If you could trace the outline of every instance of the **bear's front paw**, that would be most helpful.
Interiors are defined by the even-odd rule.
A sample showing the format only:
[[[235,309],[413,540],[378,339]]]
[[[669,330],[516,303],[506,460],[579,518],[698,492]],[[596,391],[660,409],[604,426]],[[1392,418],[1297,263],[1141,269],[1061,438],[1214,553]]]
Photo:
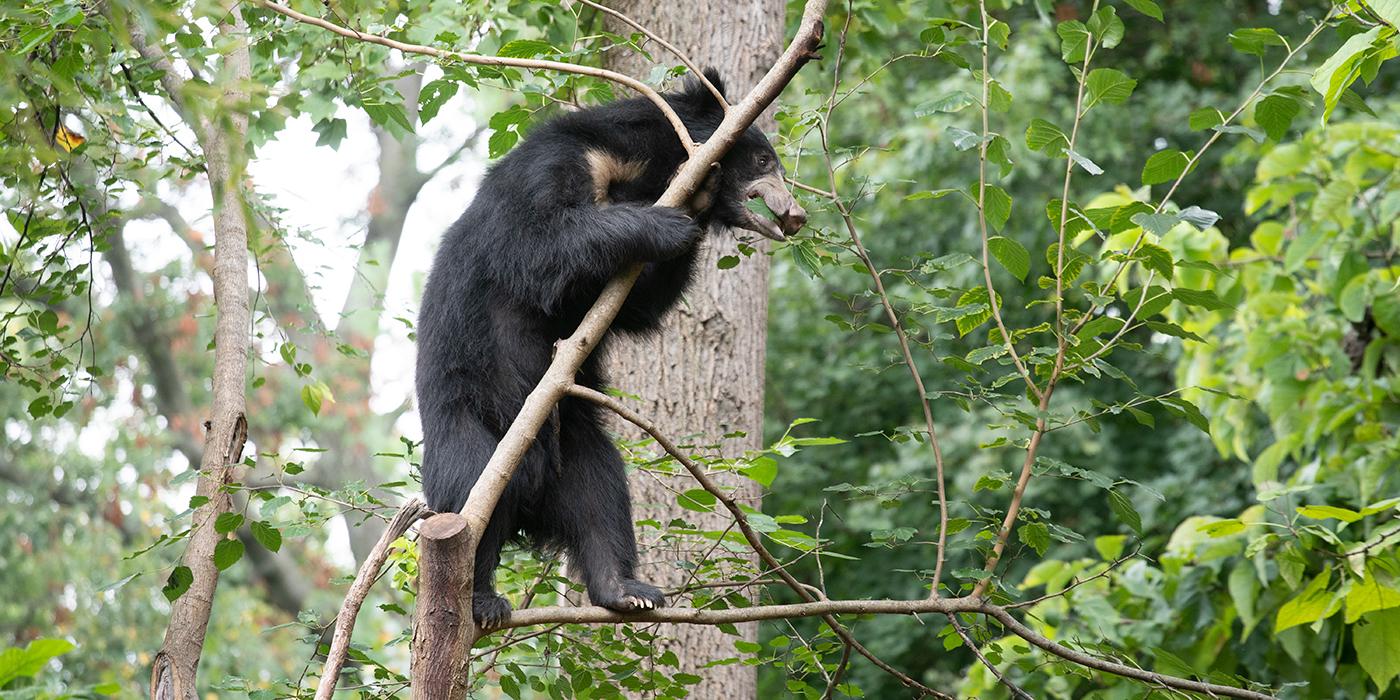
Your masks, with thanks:
[[[486,630],[497,629],[509,619],[511,612],[511,606],[505,598],[493,592],[475,592],[473,596],[473,618],[478,626]]]
[[[717,198],[721,182],[720,171],[720,163],[713,163],[710,170],[702,184],[690,198],[687,203],[687,208],[691,215],[698,219],[708,214],[709,210],[713,207]]]
[[[681,256],[690,250],[701,236],[701,229],[697,221],[683,209],[664,207],[652,207],[661,218],[651,233],[654,237],[653,246],[656,260],[668,260]]]
[[[663,608],[666,604],[665,597],[659,589],[647,583],[631,579],[624,579],[615,595],[606,597],[600,596],[603,600],[593,600],[595,604],[619,612],[636,612]]]

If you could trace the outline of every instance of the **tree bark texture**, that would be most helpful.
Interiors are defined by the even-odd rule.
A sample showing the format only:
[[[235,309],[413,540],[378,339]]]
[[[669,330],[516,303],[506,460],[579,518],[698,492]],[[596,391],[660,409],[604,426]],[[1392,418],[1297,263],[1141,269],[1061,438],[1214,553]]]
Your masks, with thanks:
[[[466,518],[456,513],[441,513],[428,518],[419,528],[419,571],[412,654],[412,697],[416,700],[441,700],[465,697],[469,685],[468,662],[470,647],[480,635],[472,616],[470,595],[473,583],[473,556],[476,544]]]
[[[613,385],[642,399],[630,403],[668,435],[680,440],[697,435],[716,442],[724,434],[743,430],[747,437],[725,441],[724,454],[731,457],[761,446],[767,309],[768,265],[766,242],[757,244],[759,251],[746,259],[738,253],[732,233],[716,229],[707,237],[694,284],[656,337],[639,340],[618,338],[610,344],[608,365]],[[722,73],[730,102],[738,101],[762,76],[782,51],[784,3],[779,0],[705,0],[683,3],[619,0],[608,4],[676,46],[700,67],[715,67]],[[756,668],[737,664],[701,669],[709,661],[734,655],[733,637],[709,626],[661,625],[662,642],[681,658],[681,671],[698,675],[706,680],[691,689],[692,697],[755,697]],[[728,526],[727,513],[702,514],[678,509],[674,493],[695,487],[684,475],[660,483],[650,475],[637,474],[631,484],[636,519],[654,519],[663,524],[679,516],[709,530]],[[688,575],[675,562],[699,560],[705,551],[684,551],[662,542],[655,528],[638,531],[642,562],[638,576],[667,589],[683,585]],[[656,65],[641,55],[618,51],[606,53],[607,66],[642,78]],[[739,487],[737,499],[756,505],[759,490],[750,481],[719,478]],[[660,65],[677,65],[680,61],[653,43],[645,48]],[[740,255],[742,263],[730,270],[718,270],[717,261],[725,255]],[[609,17],[610,28],[627,36],[634,30]],[[756,624],[739,625],[744,639],[756,638]],[[774,126],[770,116],[756,123],[767,132]],[[616,423],[624,434],[638,436],[636,429]]]
[[[230,24],[221,25],[220,32],[235,36],[234,49],[226,55],[220,76],[226,108],[199,119],[196,130],[205,159],[209,183],[214,196],[215,256],[213,282],[217,312],[212,402],[196,494],[208,500],[196,509],[182,564],[190,569],[194,579],[186,592],[174,601],[162,648],[153,662],[151,697],[181,700],[197,697],[196,677],[219,575],[212,555],[225,536],[215,531],[214,520],[231,507],[230,495],[222,490],[240,461],[247,434],[246,407],[247,361],[250,343],[251,315],[248,288],[248,226],[242,188],[247,117],[242,110],[251,69],[247,43],[247,29],[238,11],[232,11]],[[181,86],[174,74],[166,73],[171,95],[178,94]]]

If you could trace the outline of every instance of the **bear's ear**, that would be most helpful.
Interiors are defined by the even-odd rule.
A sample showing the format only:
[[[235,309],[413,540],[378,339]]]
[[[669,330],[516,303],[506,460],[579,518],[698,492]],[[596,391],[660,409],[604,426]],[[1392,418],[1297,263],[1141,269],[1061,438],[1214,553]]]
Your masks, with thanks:
[[[680,95],[684,101],[688,103],[701,112],[717,112],[722,110],[719,102],[705,85],[693,75],[684,80]],[[728,99],[723,80],[717,70],[712,67],[706,67],[703,72],[706,79],[723,95]]]

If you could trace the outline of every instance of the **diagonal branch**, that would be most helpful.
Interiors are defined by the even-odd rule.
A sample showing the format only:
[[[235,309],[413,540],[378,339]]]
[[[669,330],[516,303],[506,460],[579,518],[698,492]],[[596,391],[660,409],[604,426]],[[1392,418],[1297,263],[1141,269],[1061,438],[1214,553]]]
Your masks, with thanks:
[[[576,372],[607,331],[641,270],[641,265],[635,265],[609,282],[572,335],[556,344],[554,360],[536,387],[527,397],[516,419],[499,444],[461,511],[476,532],[484,531],[491,514],[517,466],[555,406],[573,384]],[[679,206],[698,187],[710,168],[775,98],[803,65],[816,55],[823,29],[821,17],[826,5],[825,0],[808,0],[795,38],[781,57],[752,91],[730,110],[711,138],[692,153],[691,157],[679,170],[658,202],[657,206]]]
[[[610,410],[648,433],[663,449],[680,463],[703,488],[728,510],[746,541],[765,565],[769,568],[811,608],[791,608],[814,611],[808,614],[821,616],[825,624],[847,645],[908,687],[936,697],[948,696],[926,686],[880,659],[855,639],[851,632],[835,618],[834,613],[841,610],[824,611],[821,604],[833,602],[812,592],[811,588],[797,580],[767,548],[758,534],[751,526],[746,515],[733,498],[710,479],[703,469],[681,451],[651,423],[611,397],[586,387],[575,385],[568,388],[569,395],[588,400]],[[709,624],[708,611],[663,609],[662,615],[696,615],[692,620],[657,619],[661,622],[697,622]],[[917,607],[909,609],[910,613],[926,611]],[[934,603],[939,599],[930,596],[925,602]],[[909,601],[889,601],[903,605]],[[516,620],[516,613],[512,613],[511,621]],[[753,607],[743,611],[754,611]]]

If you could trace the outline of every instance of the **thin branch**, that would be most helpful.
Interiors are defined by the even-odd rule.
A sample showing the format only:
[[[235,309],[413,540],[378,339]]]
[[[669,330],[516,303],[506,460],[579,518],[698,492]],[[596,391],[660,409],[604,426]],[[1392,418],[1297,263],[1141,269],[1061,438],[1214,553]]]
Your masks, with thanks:
[[[746,515],[732,497],[711,480],[704,470],[680,450],[650,422],[613,398],[586,387],[571,385],[567,391],[569,395],[588,400],[610,410],[649,434],[659,446],[679,462],[705,490],[730,512],[746,541],[764,564],[772,569],[790,589],[810,605],[829,601],[819,600],[820,590],[813,594],[812,587],[797,580],[766,547],[758,534],[751,526]],[[936,697],[949,697],[944,694],[926,686],[880,659],[861,644],[831,613],[814,608],[823,620],[842,641],[860,653],[882,670],[899,680],[905,686]],[[700,615],[697,621],[706,621],[705,614],[711,611],[690,611],[681,615]],[[662,614],[676,614],[680,609],[672,609]],[[682,620],[658,619],[659,622],[688,621]],[[723,614],[731,611],[715,611]],[[513,612],[511,620],[518,614]]]
[[[1140,545],[1134,551],[1115,560],[1097,574],[1084,579],[1075,579],[1068,585],[1055,593],[1041,596],[1033,599],[1003,606],[1009,610],[1030,607],[1044,601],[1063,596],[1078,587],[1100,578],[1106,577],[1120,566],[1127,561],[1138,557],[1141,549]]]
[[[1027,692],[1012,682],[982,653],[969,633],[957,619],[956,614],[948,614],[948,620],[955,631],[978,660],[999,682],[1009,690],[1012,695],[1020,700],[1035,700]]]
[[[817,125],[831,192],[826,193],[843,221],[855,252],[871,278],[883,309],[897,340],[907,369],[918,395],[935,464],[937,497],[940,510],[935,566],[929,597],[938,598],[945,561],[948,518],[943,456],[935,425],[931,403],[919,369],[912,356],[908,335],[883,283],[881,273],[872,261],[855,225],[850,209],[839,196],[835,167],[832,160],[828,133],[832,115],[838,103],[837,96],[841,82],[841,68],[845,52],[847,33],[854,13],[849,8],[840,35],[834,69],[833,85],[826,102],[825,114]]]
[[[317,17],[310,16],[269,0],[250,0],[254,4],[302,23],[318,27],[339,35],[362,42],[380,45],[407,53],[427,56],[442,60],[453,60],[477,65],[520,68],[530,70],[549,70],[588,76],[607,80],[629,87],[648,99],[661,111],[676,132],[687,152],[695,157],[696,145],[680,118],[661,95],[645,83],[624,74],[595,67],[556,61],[481,55],[440,49],[422,45],[403,42],[378,35],[360,32]]]
[[[315,696],[316,700],[329,700],[335,691],[341,670],[347,657],[349,646],[357,616],[390,551],[392,544],[429,511],[420,499],[413,498],[404,504],[387,527],[359,570],[345,597],[335,623],[335,628],[323,672],[320,678]]]
[[[545,607],[513,611],[509,619],[500,628],[515,628],[542,624],[635,623],[659,622],[716,625],[769,620],[821,617],[844,614],[889,614],[908,615],[977,612],[982,604],[969,597],[955,598],[900,600],[891,599],[871,600],[821,600],[801,603],[765,605],[717,610],[689,608],[667,608],[623,614],[600,606],[572,607]]]
[[[1039,399],[1041,391],[1032,378],[1016,347],[1003,319],[991,273],[989,245],[989,232],[985,207],[987,184],[986,166],[987,162],[987,150],[990,137],[989,97],[990,87],[989,67],[990,23],[984,0],[978,3],[982,20],[981,54],[982,64],[981,87],[981,133],[978,163],[979,168],[977,205],[981,244],[981,260],[984,273],[984,282],[988,295],[988,303],[992,317],[1001,333],[1003,342],[1017,370],[1032,393]]]
[[[1161,212],[1187,176],[1192,171],[1206,151],[1225,134],[1221,127],[1228,125],[1236,119],[1260,96],[1267,85],[1284,72],[1291,61],[1318,36],[1337,11],[1334,7],[1303,40],[1289,50],[1274,71],[1264,77],[1254,89],[1222,123],[1216,127],[1200,149],[1190,156],[1186,165],[1154,208],[1153,213]],[[1147,233],[1144,228],[1136,239],[1103,289],[1112,289],[1131,261],[1132,256],[1145,240]],[[1097,307],[1093,306],[1070,331],[1071,335],[1081,329],[1093,316],[1093,312]],[[1133,315],[1125,321],[1125,328],[1132,323]]]
[[[1154,685],[1216,697],[1220,696],[1258,700],[1271,700],[1272,696],[1251,690],[1193,680],[1147,671],[1091,656],[1068,648],[1046,638],[1020,622],[1006,608],[968,597],[904,600],[828,600],[794,604],[768,605],[721,610],[700,610],[688,608],[667,608],[623,614],[598,606],[537,608],[514,611],[501,628],[516,628],[536,625],[650,623],[656,622],[712,625],[845,614],[882,614],[901,615],[979,613],[996,619],[1015,635],[1050,654],[1085,667]],[[939,697],[945,697],[935,691],[923,690]]]
[[[1213,697],[1223,696],[1251,700],[1273,700],[1274,696],[1245,689],[1186,679],[1148,671],[1095,657],[1069,649],[1052,641],[1016,620],[1010,612],[998,606],[985,605],[978,611],[996,619],[1017,636],[1049,653],[1082,666],[1150,684],[1157,685],[1177,690],[1198,693]]]
[[[635,20],[619,11],[588,0],[577,0],[582,4],[588,6],[612,16],[630,26],[670,52],[678,59],[703,86],[707,88],[716,99],[726,113],[730,108],[728,101],[720,90],[712,83],[689,57],[672,44],[654,33]]]

